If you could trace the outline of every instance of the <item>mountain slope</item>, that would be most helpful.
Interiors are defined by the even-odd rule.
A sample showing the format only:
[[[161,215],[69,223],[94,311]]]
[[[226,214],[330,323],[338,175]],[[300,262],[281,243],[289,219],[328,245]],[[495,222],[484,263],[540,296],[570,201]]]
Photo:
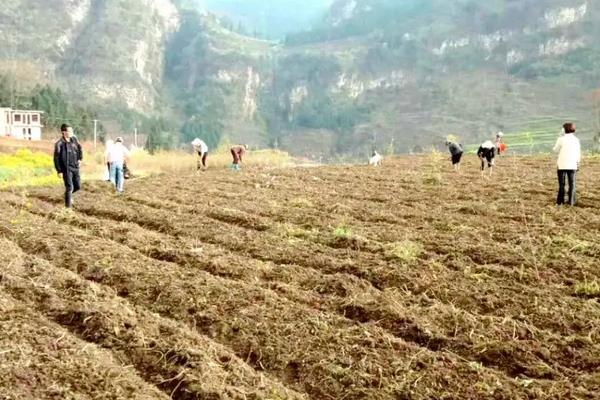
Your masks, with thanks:
[[[406,151],[442,142],[444,136],[450,133],[459,134],[467,142],[478,142],[499,129],[522,133],[557,132],[563,119],[581,120],[584,136],[591,137],[593,125],[590,121],[591,104],[587,96],[592,89],[600,85],[598,66],[600,51],[596,42],[599,13],[597,2],[581,0],[574,5],[572,1],[493,1],[487,2],[461,1],[453,2],[437,1],[346,0],[336,2],[319,27],[309,32],[290,35],[287,40],[289,57],[310,53],[317,57],[326,55],[340,71],[319,87],[326,88],[330,99],[352,100],[354,107],[352,114],[368,105],[371,110],[366,120],[336,136],[342,139],[343,150],[367,152],[369,147],[387,148],[394,140],[396,151]],[[310,102],[324,94],[310,89],[310,76],[299,77],[288,94],[302,93],[301,103]],[[549,145],[535,141],[534,146],[520,149],[531,151]]]
[[[564,119],[577,121],[584,139],[590,140],[600,128],[598,106],[589,97],[600,85],[600,44],[600,2],[588,0],[492,0],[485,2],[470,0],[337,0],[312,30],[288,35],[284,44],[255,39],[233,32],[227,22],[207,12],[201,12],[193,0],[52,0],[50,5],[38,0],[15,0],[0,10],[0,30],[6,42],[0,48],[0,72],[16,76],[23,88],[40,82],[62,87],[74,101],[86,103],[102,111],[101,118],[118,120],[127,131],[145,117],[162,116],[182,142],[201,135],[214,146],[224,141],[242,141],[254,144],[278,146],[299,154],[327,158],[340,154],[362,156],[374,148],[405,152],[438,146],[448,134],[456,134],[466,143],[474,144],[503,129],[517,151],[546,150]],[[230,3],[235,11],[243,13],[246,5]]]
[[[117,0],[54,0],[50,3],[32,0],[16,0],[0,10],[0,31],[9,40],[0,49],[0,57],[3,61],[1,72],[19,73],[25,64],[30,72],[22,78],[32,81],[46,81],[65,88],[77,98],[95,102],[123,103],[128,108],[140,111],[150,111],[154,109],[158,89],[162,86],[163,60],[166,36],[178,26],[178,11],[169,0],[137,0],[125,2]]]

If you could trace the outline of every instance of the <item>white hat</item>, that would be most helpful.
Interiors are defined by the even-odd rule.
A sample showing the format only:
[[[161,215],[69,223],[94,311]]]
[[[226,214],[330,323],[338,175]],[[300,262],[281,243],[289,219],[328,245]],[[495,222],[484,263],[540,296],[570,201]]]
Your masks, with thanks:
[[[498,132],[496,136],[500,138],[502,138],[504,135],[504,133],[500,131],[501,132]]]
[[[199,138],[195,138],[191,143],[193,146],[200,146],[202,142]]]

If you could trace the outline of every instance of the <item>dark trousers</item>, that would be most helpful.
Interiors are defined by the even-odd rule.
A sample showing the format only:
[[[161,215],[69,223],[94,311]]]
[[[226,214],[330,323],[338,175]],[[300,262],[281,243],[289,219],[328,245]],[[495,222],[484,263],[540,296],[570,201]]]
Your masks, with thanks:
[[[576,204],[576,170],[558,170],[558,178],[559,188],[557,200],[557,205],[562,205],[566,203],[564,201],[565,197],[565,184],[567,180],[569,185],[568,192],[568,204],[572,206]]]
[[[72,207],[72,195],[81,189],[81,182],[79,169],[69,169],[63,173],[63,179],[65,187],[65,205],[68,209]]]
[[[241,160],[239,155],[236,151],[232,149],[231,152],[233,159],[233,164],[235,165],[239,164]]]
[[[460,163],[463,155],[463,153],[459,153],[451,156],[452,158],[452,164],[455,165]]]
[[[488,168],[492,168],[493,166],[493,164],[494,156],[490,155],[484,155],[486,156],[481,157],[481,170],[483,171],[485,170],[486,160],[487,162]]]
[[[198,162],[198,164],[197,166],[199,170],[201,166],[202,167],[206,168],[207,164],[207,160],[208,152],[202,153],[198,152],[200,159]]]

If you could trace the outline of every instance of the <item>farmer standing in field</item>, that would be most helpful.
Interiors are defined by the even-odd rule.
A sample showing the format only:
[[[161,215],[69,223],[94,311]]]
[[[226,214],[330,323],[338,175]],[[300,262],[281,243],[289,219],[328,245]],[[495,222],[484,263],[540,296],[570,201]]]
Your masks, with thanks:
[[[240,163],[243,162],[243,157],[248,149],[248,145],[236,145],[231,148],[231,152],[233,159],[233,163],[231,168],[234,170],[241,170]]]
[[[504,133],[502,132],[498,132],[496,136],[496,147],[498,156],[499,156],[505,153],[507,149],[507,145],[503,142]]]
[[[72,209],[73,203],[72,195],[81,189],[80,164],[83,157],[83,151],[81,146],[74,136],[72,128],[66,124],[62,124],[61,129],[62,137],[55,143],[54,150],[54,165],[59,177],[62,177],[65,187],[65,206]]]
[[[202,169],[206,170],[207,166],[208,147],[206,143],[199,138],[195,138],[191,143],[194,148],[195,152],[197,152],[199,159],[197,163],[197,171],[200,171]]]
[[[453,165],[456,172],[460,172],[460,164],[464,151],[462,145],[454,142],[455,141],[448,140],[446,143],[447,146],[451,155],[451,160]]]
[[[478,157],[481,161],[481,165],[482,177],[485,170],[486,161],[489,169],[489,175],[491,176],[493,172],[494,161],[496,149],[496,147],[492,141],[488,140],[483,143],[479,148],[477,152]]]
[[[107,151],[107,158],[110,165],[110,181],[115,187],[118,193],[123,193],[124,189],[124,165],[130,156],[130,152],[123,144],[123,137],[118,137],[113,145]]]
[[[581,160],[581,147],[579,139],[575,136],[576,128],[575,124],[571,123],[567,123],[563,126],[565,134],[558,139],[554,147],[554,152],[558,153],[557,168],[558,166],[558,179],[559,187],[557,201],[557,205],[563,205],[565,198],[565,182],[567,179],[569,184],[568,195],[568,204],[572,206],[576,205],[576,172],[578,171]]]

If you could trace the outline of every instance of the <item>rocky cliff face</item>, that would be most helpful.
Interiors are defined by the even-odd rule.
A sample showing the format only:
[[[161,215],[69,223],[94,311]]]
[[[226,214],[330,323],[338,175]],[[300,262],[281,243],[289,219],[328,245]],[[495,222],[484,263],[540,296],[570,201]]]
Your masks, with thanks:
[[[268,144],[285,144],[292,151],[301,143],[325,156],[339,152],[362,155],[372,147],[409,151],[439,143],[446,134],[458,134],[467,142],[475,143],[497,130],[535,133],[553,129],[563,119],[576,119],[586,134],[592,134],[591,107],[587,94],[600,85],[600,44],[600,2],[592,0],[501,0],[486,2],[470,0],[337,0],[321,23],[311,31],[290,35],[284,45],[255,39],[226,30],[215,15],[189,10],[190,2],[171,0],[14,0],[0,9],[0,73],[9,71],[26,84],[45,82],[65,87],[73,97],[90,103],[150,115],[167,110],[193,134],[219,131],[219,137]],[[316,140],[306,144],[307,136]]]
[[[600,74],[595,66],[600,59],[600,47],[597,43],[600,3],[588,0],[497,1],[493,2],[421,0],[342,0],[335,3],[321,25],[312,31],[292,36],[285,53],[289,58],[299,53],[326,57],[337,66],[336,73],[319,85],[333,103],[351,102],[350,113],[366,107],[368,113],[350,128],[344,129],[342,142],[336,146],[346,152],[367,151],[367,147],[387,148],[390,143],[399,151],[425,148],[442,141],[447,133],[459,134],[467,143],[476,143],[498,130],[521,132],[541,133],[556,129],[563,119],[577,119],[588,137],[593,134],[588,93],[600,84]],[[298,110],[321,94],[306,84],[315,77],[315,72],[307,69],[280,96],[290,104],[284,109]],[[294,126],[301,130],[307,126]]]
[[[133,110],[149,112],[154,109],[157,93],[162,84],[165,46],[168,35],[178,29],[179,19],[178,10],[170,0],[137,0],[124,2],[115,0],[56,0],[50,1],[16,0],[0,10],[0,33],[9,39],[0,50],[4,72],[18,71],[24,63],[32,72],[29,80],[50,82],[64,87],[75,96],[90,101],[120,103]]]

